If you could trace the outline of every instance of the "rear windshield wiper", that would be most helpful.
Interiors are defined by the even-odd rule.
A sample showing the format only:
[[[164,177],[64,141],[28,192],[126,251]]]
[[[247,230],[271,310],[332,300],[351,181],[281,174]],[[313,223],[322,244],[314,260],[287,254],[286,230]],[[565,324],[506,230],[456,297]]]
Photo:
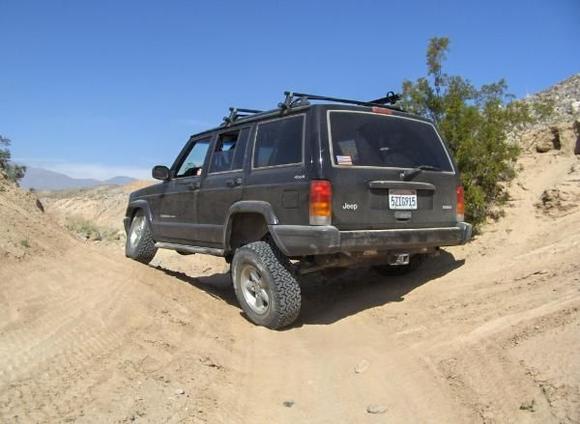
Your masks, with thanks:
[[[407,180],[412,178],[419,174],[424,170],[429,171],[442,171],[442,169],[438,167],[429,165],[420,165],[416,167],[415,168],[406,170],[401,173],[401,176],[403,180]]]

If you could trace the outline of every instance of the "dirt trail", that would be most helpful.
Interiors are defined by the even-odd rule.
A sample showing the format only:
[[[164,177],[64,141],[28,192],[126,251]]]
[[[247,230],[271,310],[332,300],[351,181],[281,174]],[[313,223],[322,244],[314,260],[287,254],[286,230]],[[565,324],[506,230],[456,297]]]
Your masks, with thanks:
[[[510,191],[513,197],[504,217],[469,246],[447,249],[411,276],[384,278],[366,270],[348,271],[329,281],[310,281],[304,284],[304,308],[297,326],[278,333],[252,325],[242,317],[221,259],[161,252],[150,267],[125,259],[118,245],[72,242],[60,251],[22,259],[0,257],[0,422],[205,422],[250,423],[473,422],[580,422],[580,290],[580,207],[580,164],[574,156],[552,153],[522,157],[523,170]],[[552,188],[564,194],[562,202],[536,207],[543,191]],[[366,412],[374,404],[381,414]]]

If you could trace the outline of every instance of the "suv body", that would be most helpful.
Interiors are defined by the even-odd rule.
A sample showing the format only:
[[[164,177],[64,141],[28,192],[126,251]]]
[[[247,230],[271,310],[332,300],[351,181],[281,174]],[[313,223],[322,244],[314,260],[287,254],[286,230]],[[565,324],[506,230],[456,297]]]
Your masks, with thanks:
[[[385,270],[397,266],[409,268],[409,260],[434,251],[439,247],[465,243],[471,237],[471,226],[463,221],[463,194],[457,169],[446,145],[430,121],[389,107],[330,104],[308,104],[303,102],[295,106],[229,120],[226,125],[194,135],[188,141],[170,168],[154,167],[154,176],[164,181],[130,194],[125,220],[128,237],[128,256],[148,263],[154,248],[170,248],[182,253],[206,253],[225,257],[228,262],[234,261],[237,250],[256,242],[267,243],[284,268],[293,275],[334,267],[362,264],[381,264]],[[141,257],[129,246],[136,237],[131,228],[137,212],[142,216],[148,239],[147,254]],[[295,317],[288,317],[275,324],[262,322],[249,314],[252,321],[275,328],[289,324]],[[276,276],[269,274],[275,286]],[[264,268],[262,274],[272,273]]]

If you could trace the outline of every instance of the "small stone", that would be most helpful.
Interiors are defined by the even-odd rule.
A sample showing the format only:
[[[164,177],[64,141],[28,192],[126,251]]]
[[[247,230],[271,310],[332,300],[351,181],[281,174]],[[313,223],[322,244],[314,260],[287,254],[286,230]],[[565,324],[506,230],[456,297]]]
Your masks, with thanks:
[[[354,371],[356,374],[360,374],[366,372],[368,369],[370,365],[368,361],[363,359],[358,363],[354,369]]]
[[[535,400],[533,399],[530,401],[524,402],[521,404],[519,409],[531,412],[535,412]]]
[[[176,395],[184,395],[185,393],[186,392],[182,389],[177,389],[175,392]]]
[[[551,140],[541,140],[536,143],[536,151],[539,153],[544,153],[550,151],[554,146]]]
[[[372,414],[384,414],[387,410],[387,408],[385,406],[377,404],[372,404],[367,407],[367,413]]]
[[[296,403],[292,400],[288,400],[283,402],[283,406],[288,407],[286,408],[290,408]]]

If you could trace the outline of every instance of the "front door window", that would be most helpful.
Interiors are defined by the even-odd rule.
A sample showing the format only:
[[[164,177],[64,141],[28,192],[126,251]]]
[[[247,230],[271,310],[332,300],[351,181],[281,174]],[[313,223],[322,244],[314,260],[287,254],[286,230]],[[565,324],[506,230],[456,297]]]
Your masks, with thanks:
[[[186,156],[178,168],[176,175],[177,178],[181,177],[196,176],[201,175],[203,169],[202,169],[211,139],[203,139],[195,142]]]

